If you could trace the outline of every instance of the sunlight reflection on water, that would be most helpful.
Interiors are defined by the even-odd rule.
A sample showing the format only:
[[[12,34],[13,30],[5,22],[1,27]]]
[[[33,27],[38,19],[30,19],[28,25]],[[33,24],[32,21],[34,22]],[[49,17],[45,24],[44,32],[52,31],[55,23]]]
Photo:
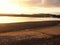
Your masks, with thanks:
[[[56,18],[49,17],[41,18],[43,17],[38,18],[32,17],[18,17],[6,16],[0,16],[0,23],[11,23],[24,22],[28,22],[41,21],[49,21],[60,20],[60,19]]]

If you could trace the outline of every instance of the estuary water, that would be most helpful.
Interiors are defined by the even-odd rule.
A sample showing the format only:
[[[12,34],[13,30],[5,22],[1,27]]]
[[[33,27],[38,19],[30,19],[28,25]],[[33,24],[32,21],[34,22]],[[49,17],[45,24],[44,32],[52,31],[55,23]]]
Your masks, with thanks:
[[[39,21],[60,21],[60,18],[56,18],[48,17],[19,17],[7,16],[0,16],[0,23],[11,23],[24,22],[32,22],[36,21],[34,22]]]

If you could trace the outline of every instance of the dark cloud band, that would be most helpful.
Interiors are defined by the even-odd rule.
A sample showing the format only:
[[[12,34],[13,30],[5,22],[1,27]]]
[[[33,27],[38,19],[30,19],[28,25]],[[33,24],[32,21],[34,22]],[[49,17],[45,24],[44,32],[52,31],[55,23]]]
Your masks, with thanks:
[[[29,5],[34,6],[56,6],[60,7],[60,0],[31,0],[27,2]]]

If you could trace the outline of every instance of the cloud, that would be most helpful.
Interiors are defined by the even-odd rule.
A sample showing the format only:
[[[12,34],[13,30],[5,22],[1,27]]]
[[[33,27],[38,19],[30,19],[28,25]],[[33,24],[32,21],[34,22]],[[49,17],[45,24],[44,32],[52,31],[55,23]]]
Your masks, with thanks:
[[[60,0],[27,0],[29,1],[24,1],[26,4],[27,6],[27,4],[31,6],[55,6],[60,7]]]
[[[60,7],[60,0],[46,0],[45,5],[55,6]]]

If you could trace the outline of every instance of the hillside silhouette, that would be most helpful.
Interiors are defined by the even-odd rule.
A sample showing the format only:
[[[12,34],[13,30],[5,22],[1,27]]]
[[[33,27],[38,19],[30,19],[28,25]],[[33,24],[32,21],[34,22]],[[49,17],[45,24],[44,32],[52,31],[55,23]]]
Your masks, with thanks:
[[[60,18],[60,15],[50,14],[0,14],[0,16],[15,16],[26,17],[53,17]]]

